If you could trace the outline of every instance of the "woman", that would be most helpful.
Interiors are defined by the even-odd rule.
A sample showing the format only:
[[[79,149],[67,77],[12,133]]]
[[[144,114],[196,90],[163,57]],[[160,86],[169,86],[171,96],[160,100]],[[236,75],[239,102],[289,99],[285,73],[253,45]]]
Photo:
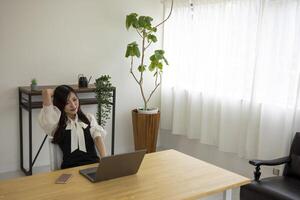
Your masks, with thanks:
[[[53,92],[53,89],[45,89],[42,91],[43,107],[40,113],[39,118],[40,125],[48,135],[53,137],[53,143],[58,144],[63,153],[63,161],[61,167],[63,169],[98,162],[99,160],[95,148],[95,144],[101,157],[105,156],[106,152],[103,140],[106,134],[105,130],[97,124],[97,122],[94,116],[90,114],[86,115],[81,111],[78,97],[74,89],[66,85],[58,86]],[[53,97],[53,103],[52,100],[52,95]]]

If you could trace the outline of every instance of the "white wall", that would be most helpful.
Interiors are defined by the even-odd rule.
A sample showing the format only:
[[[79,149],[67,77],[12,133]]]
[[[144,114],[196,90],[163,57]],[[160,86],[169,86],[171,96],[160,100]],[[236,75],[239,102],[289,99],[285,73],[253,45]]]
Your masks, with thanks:
[[[113,84],[117,89],[116,124],[116,132],[115,153],[133,150],[133,142],[130,110],[142,104],[141,98],[136,84],[129,73],[129,61],[124,58],[126,45],[138,37],[133,31],[127,32],[125,28],[125,16],[133,11],[140,14],[153,16],[156,23],[162,19],[163,11],[163,6],[159,0],[63,0],[0,0],[0,95],[0,172],[19,170],[19,127],[18,110],[17,87],[30,84],[31,78],[37,78],[39,85],[60,84],[73,84],[77,82],[77,74],[83,73],[88,76],[93,75],[93,80],[103,74],[111,75]],[[36,122],[39,110],[35,110],[33,114],[33,125],[34,155],[44,135]],[[42,151],[35,166],[49,164],[47,145]],[[152,105],[159,105],[159,97],[158,93],[153,97]],[[96,112],[96,106],[84,106],[88,112]],[[105,141],[109,150],[110,136]],[[23,121],[27,126],[27,117]],[[157,46],[161,46],[160,42]],[[28,114],[23,112],[25,116]]]

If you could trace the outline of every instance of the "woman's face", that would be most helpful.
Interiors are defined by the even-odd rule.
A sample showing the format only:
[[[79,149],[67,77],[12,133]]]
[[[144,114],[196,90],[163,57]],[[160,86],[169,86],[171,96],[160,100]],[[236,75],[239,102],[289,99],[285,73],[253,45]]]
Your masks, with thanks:
[[[73,118],[74,118],[78,110],[79,104],[78,98],[76,96],[73,92],[71,92],[68,98],[67,104],[65,106],[64,110],[68,117]]]

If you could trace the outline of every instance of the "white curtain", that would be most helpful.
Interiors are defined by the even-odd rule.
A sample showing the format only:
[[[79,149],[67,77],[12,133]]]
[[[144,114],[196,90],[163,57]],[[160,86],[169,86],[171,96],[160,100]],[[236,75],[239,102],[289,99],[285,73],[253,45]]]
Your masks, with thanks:
[[[161,128],[168,130],[177,135],[185,135],[191,139],[199,139],[201,143],[217,146],[221,151],[237,153],[240,157],[253,158],[269,158],[286,155],[292,138],[295,132],[300,130],[300,106],[299,102],[300,86],[300,0],[175,0],[172,17],[164,24],[164,47],[170,66],[165,67],[164,72],[161,92]],[[171,2],[165,1],[166,15]]]

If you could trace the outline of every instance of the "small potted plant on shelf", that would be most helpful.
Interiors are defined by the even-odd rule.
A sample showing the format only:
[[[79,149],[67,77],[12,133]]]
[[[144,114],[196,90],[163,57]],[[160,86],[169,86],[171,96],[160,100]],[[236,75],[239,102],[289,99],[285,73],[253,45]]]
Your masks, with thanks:
[[[37,90],[37,81],[34,77],[31,81],[31,90]]]
[[[140,42],[140,48],[136,41],[129,43],[127,46],[125,57],[130,59],[130,73],[138,85],[144,104],[142,108],[132,110],[132,121],[133,125],[135,149],[147,149],[147,152],[152,152],[156,151],[156,145],[159,125],[160,115],[158,108],[149,108],[148,103],[161,84],[162,73],[164,65],[168,65],[168,62],[164,55],[165,53],[163,49],[155,50],[153,54],[148,57],[148,63],[146,60],[146,52],[151,45],[157,41],[156,33],[158,27],[166,22],[171,15],[173,6],[173,0],[172,1],[171,8],[167,18],[156,25],[152,25],[153,18],[149,16],[140,16],[136,13],[132,13],[126,16],[126,26],[127,30],[133,28],[142,42]],[[148,72],[153,74],[154,87],[149,94],[145,94],[144,85],[144,75]]]

